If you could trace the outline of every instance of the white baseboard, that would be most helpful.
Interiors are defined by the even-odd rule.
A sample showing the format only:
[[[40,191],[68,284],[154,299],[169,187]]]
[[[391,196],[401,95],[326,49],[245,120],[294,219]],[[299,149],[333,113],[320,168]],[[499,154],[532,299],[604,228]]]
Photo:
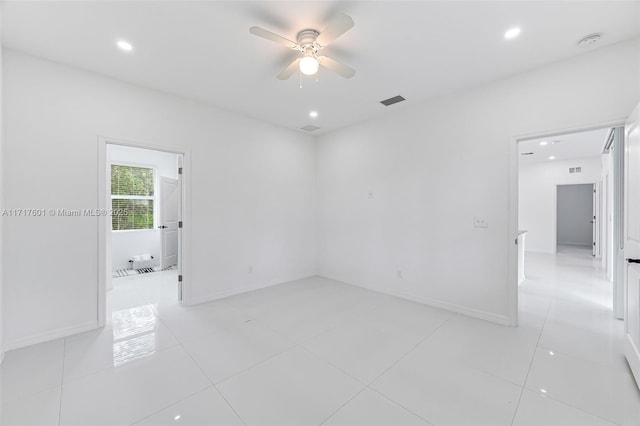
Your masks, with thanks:
[[[319,276],[341,282],[350,285],[388,295],[434,307],[472,317],[507,326],[511,326],[508,316],[493,313],[465,306],[429,298],[413,294],[401,292],[388,288],[370,288],[363,285],[352,283],[346,280],[324,274],[317,274]]]
[[[592,248],[592,243],[587,243],[569,242],[557,242],[557,245],[560,246],[570,246],[580,248],[585,248],[589,249]]]
[[[185,306],[190,306],[222,299],[232,296],[277,285],[280,284],[312,277],[319,275],[315,272],[311,273],[308,273],[297,276],[284,279],[276,279],[231,289],[199,297],[192,297],[188,303],[185,303]]]
[[[82,324],[61,328],[33,335],[14,340],[9,342],[5,345],[4,350],[7,351],[18,349],[36,344],[42,343],[88,331],[93,330],[98,328],[98,321],[91,321]]]

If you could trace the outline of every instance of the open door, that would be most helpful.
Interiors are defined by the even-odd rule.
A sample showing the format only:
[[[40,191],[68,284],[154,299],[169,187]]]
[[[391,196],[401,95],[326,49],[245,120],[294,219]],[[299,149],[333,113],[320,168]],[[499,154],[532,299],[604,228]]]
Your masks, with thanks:
[[[598,186],[597,184],[593,184],[592,189],[592,222],[591,220],[592,228],[592,256],[598,256],[599,246],[599,241],[597,215],[599,204],[598,195],[599,195],[597,190]]]
[[[178,234],[179,206],[180,194],[178,180],[165,177],[161,177],[160,182],[160,223],[159,227],[161,230],[161,266],[163,269],[177,264],[178,260]]]
[[[639,127],[640,117],[640,105],[638,105],[628,120],[625,126],[624,177],[624,252],[626,260],[624,279],[625,295],[625,302],[624,352],[636,381],[640,385],[640,131]]]

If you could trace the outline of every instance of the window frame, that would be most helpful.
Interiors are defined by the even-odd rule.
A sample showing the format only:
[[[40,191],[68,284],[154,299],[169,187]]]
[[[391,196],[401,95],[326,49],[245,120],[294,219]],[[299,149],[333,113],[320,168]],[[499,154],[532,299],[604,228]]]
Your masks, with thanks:
[[[159,187],[158,180],[158,169],[157,165],[143,163],[122,161],[113,161],[109,163],[108,172],[109,176],[108,183],[108,191],[110,203],[109,210],[113,209],[113,199],[153,200],[153,224],[151,228],[141,229],[133,229],[113,230],[112,217],[109,217],[112,232],[124,233],[137,232],[147,232],[156,230],[156,225],[158,222],[158,213],[159,209],[158,202],[158,191]],[[112,166],[119,166],[140,168],[153,169],[153,196],[121,195],[116,195],[112,194],[112,189],[111,172]]]

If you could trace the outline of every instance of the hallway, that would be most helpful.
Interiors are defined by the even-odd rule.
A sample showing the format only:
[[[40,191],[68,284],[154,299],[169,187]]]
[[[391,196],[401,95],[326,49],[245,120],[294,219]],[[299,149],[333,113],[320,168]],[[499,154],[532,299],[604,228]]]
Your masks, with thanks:
[[[636,387],[623,354],[622,343],[624,322],[613,319],[612,306],[612,283],[606,280],[605,271],[600,265],[600,260],[593,257],[590,248],[559,246],[557,254],[527,253],[525,269],[526,279],[520,287],[519,296],[520,325],[524,327],[535,327],[540,329],[536,353],[527,376],[527,388],[533,392],[525,391],[524,399],[537,394],[567,405],[556,405],[559,413],[568,405],[618,424],[640,424],[640,393]],[[548,407],[543,410],[541,405],[538,416],[549,416]],[[545,424],[544,417],[539,419],[540,424]]]

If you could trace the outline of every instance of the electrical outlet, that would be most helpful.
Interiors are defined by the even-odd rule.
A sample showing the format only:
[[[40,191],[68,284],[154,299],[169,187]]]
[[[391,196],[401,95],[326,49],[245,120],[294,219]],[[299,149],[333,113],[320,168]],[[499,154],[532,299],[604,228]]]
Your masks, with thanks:
[[[487,228],[488,226],[488,222],[486,218],[482,217],[474,217],[474,227],[479,228]]]
[[[400,279],[404,278],[403,277],[402,271],[401,270],[397,270],[397,277]]]
[[[369,192],[368,194],[368,198],[371,199],[375,198],[374,197],[374,196],[373,192]]]

